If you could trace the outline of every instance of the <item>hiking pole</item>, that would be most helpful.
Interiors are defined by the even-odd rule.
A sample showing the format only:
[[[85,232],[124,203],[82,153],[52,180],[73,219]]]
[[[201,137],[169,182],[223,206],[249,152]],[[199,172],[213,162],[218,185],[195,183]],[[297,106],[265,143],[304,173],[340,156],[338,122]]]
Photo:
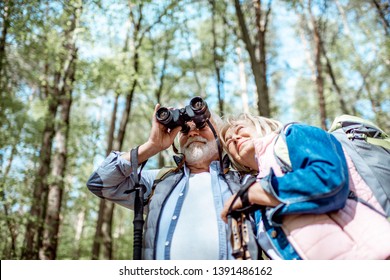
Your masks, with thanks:
[[[140,172],[137,175],[138,165],[138,147],[131,150],[131,161],[133,177],[135,184],[133,189],[124,193],[135,192],[134,197],[134,216],[133,225],[134,229],[133,236],[133,260],[141,260],[142,258],[143,231],[144,220],[143,216],[144,208],[144,200],[145,186],[139,183],[139,179],[141,174],[142,169],[146,163],[146,161],[142,163]]]
[[[136,260],[141,260],[142,256],[142,250],[143,232],[144,218],[143,220],[144,198],[144,192],[145,190],[143,185],[139,184],[135,191],[134,206],[134,217],[133,224],[134,228],[133,245],[133,259]]]

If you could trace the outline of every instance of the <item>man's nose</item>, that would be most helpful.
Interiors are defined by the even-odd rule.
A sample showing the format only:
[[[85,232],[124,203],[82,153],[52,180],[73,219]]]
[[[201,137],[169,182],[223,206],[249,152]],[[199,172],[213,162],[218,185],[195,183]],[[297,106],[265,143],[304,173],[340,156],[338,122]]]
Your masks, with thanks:
[[[190,127],[189,125],[190,129],[188,133],[188,137],[198,136],[199,135],[199,131],[196,127],[195,125],[190,125]]]

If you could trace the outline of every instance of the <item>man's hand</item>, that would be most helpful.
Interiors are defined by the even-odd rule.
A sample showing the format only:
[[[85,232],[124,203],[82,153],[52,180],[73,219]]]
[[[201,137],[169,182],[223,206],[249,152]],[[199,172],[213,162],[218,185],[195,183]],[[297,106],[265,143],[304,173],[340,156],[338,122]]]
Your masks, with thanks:
[[[179,132],[180,132],[181,128],[180,126],[170,130],[167,128],[162,124],[158,122],[155,116],[160,106],[158,103],[155,107],[154,113],[152,121],[152,127],[150,135],[148,140],[146,144],[157,153],[166,149],[170,147],[174,141],[175,138]]]
[[[156,113],[160,106],[158,103],[155,108],[152,120],[152,127],[148,141],[138,147],[138,162],[140,163],[145,161],[151,157],[164,150],[170,147],[174,141],[175,138],[180,131],[181,127],[177,127],[171,130],[168,129],[163,125],[157,121],[156,117]],[[126,160],[131,161],[130,156],[130,152],[125,153],[121,156]]]

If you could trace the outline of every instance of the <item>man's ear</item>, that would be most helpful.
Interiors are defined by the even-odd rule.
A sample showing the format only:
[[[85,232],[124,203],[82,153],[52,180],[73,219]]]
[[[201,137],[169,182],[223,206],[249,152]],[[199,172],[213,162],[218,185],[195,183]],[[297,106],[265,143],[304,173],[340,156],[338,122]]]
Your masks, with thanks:
[[[182,150],[181,152],[180,144],[179,140],[182,134],[182,132],[179,132],[175,138],[172,144],[172,148],[175,153],[177,154],[181,154]]]

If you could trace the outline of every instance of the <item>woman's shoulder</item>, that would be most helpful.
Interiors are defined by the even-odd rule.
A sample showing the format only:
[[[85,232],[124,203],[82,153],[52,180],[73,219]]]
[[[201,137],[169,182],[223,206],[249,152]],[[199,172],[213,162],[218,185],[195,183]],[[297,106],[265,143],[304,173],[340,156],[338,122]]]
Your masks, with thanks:
[[[318,127],[306,124],[307,123],[298,122],[294,122],[292,123],[287,124],[284,126],[284,130],[286,134],[287,135],[293,133],[326,133],[324,130]]]
[[[315,139],[322,139],[321,141],[328,138],[328,133],[324,130],[318,127],[310,125],[303,123],[292,123],[285,131],[285,137],[287,142],[293,144],[291,143],[297,144],[301,143],[301,144],[305,143],[307,144],[311,142]]]

